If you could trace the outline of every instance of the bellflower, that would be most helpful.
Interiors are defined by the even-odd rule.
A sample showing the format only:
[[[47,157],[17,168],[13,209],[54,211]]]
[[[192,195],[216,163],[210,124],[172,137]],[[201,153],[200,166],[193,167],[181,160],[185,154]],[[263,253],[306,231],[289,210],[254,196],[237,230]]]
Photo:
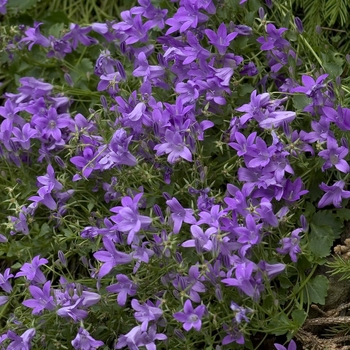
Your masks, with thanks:
[[[0,0],[0,14],[5,15],[7,11],[6,7],[8,0]]]
[[[62,37],[62,41],[67,41],[71,40],[72,42],[72,48],[75,50],[77,47],[79,42],[83,44],[84,46],[88,46],[99,42],[95,39],[91,37],[86,35],[90,32],[92,28],[90,26],[82,28],[77,24],[73,24],[70,24],[70,31]]]
[[[193,328],[198,331],[200,331],[202,323],[202,321],[201,320],[206,310],[206,308],[204,305],[200,305],[194,309],[192,305],[191,300],[186,300],[185,304],[184,305],[184,311],[182,312],[177,312],[173,314],[173,317],[178,321],[183,323],[183,328],[187,331],[188,331]]]
[[[51,290],[51,283],[52,282],[48,281],[44,284],[42,291],[39,287],[33,286],[29,286],[29,290],[34,299],[28,299],[22,302],[22,304],[28,307],[33,309],[32,314],[40,314],[42,310],[46,309],[51,311],[55,308],[55,304],[53,300],[53,298],[50,294]]]
[[[334,138],[328,137],[327,140],[327,149],[319,152],[318,155],[323,158],[325,162],[322,167],[322,172],[334,166],[340,171],[344,173],[348,173],[350,169],[349,164],[343,159],[348,153],[348,149],[343,146],[338,147],[338,143]]]
[[[20,42],[30,43],[29,44],[28,48],[30,51],[35,43],[44,47],[49,47],[50,43],[49,39],[44,36],[40,33],[40,26],[44,23],[36,22],[34,24],[34,28],[30,28],[25,31],[26,38],[25,36]]]
[[[277,29],[273,24],[269,23],[266,27],[267,35],[266,37],[259,37],[257,40],[261,45],[262,43],[261,50],[271,50],[275,48],[279,49],[283,49],[286,47],[290,46],[290,44],[286,39],[282,38],[282,34],[289,29],[285,28],[281,28]]]
[[[140,339],[140,346],[145,346],[147,350],[156,350],[155,340],[163,340],[168,339],[166,335],[161,333],[157,333],[156,325],[152,325],[147,331],[142,333]]]
[[[100,269],[99,274],[98,272],[98,277],[101,278],[108,274],[116,265],[129,263],[132,261],[132,257],[128,254],[120,252],[116,250],[115,245],[109,238],[103,236],[103,243],[106,250],[102,250],[95,253],[93,255],[95,259],[104,263]]]
[[[223,337],[222,344],[224,345],[231,344],[229,343],[235,342],[238,344],[239,344],[243,345],[245,341],[244,339],[244,335],[240,332],[237,326],[236,320],[234,318],[232,321],[232,326],[230,326],[230,327],[225,324],[223,324],[223,328],[227,334],[224,338]]]
[[[91,337],[88,331],[81,327],[80,327],[75,339],[71,341],[71,343],[75,350],[94,350],[104,345],[105,344],[101,341],[95,340],[95,339]]]
[[[186,209],[182,207],[182,206],[175,197],[171,199],[166,201],[167,206],[168,205],[172,212],[171,217],[173,221],[174,225],[173,226],[173,233],[179,233],[183,222],[191,224],[195,224],[196,220],[193,215],[193,210],[191,209]]]
[[[66,318],[66,317],[70,317],[75,321],[73,322],[77,322],[81,320],[86,318],[88,316],[88,312],[84,310],[80,309],[77,307],[82,306],[83,300],[82,298],[79,298],[74,304],[69,306],[65,306],[61,308],[56,311],[56,312],[58,316]]]
[[[297,350],[297,348],[296,344],[294,340],[291,340],[288,346],[288,348],[287,348],[284,346],[280,344],[275,343],[274,345],[277,350]]]
[[[126,304],[126,300],[128,295],[133,296],[136,294],[137,289],[137,285],[130,280],[127,276],[122,274],[118,274],[116,277],[118,281],[118,283],[106,287],[106,290],[111,293],[118,293],[118,295],[117,299],[118,305],[123,306]]]
[[[9,281],[10,277],[11,278],[15,276],[12,274],[10,274],[10,268],[7,268],[2,276],[1,272],[0,275],[0,288],[2,288],[5,292],[9,293],[12,291],[12,287]]]
[[[161,144],[156,145],[153,149],[157,151],[155,155],[160,156],[164,154],[164,153],[169,154],[167,158],[168,162],[172,164],[176,162],[180,157],[190,162],[192,161],[192,155],[184,140],[184,137],[178,132],[174,132],[168,129],[167,129],[165,133],[165,142]]]
[[[325,192],[326,192],[321,199],[318,204],[318,208],[322,208],[328,205],[332,204],[337,208],[341,208],[341,202],[343,198],[350,198],[350,191],[346,191],[342,189],[345,187],[345,182],[341,180],[334,183],[334,185],[330,186],[329,186],[322,182],[322,183],[319,187]]]
[[[277,248],[276,251],[281,254],[289,254],[291,259],[293,262],[297,262],[297,254],[301,253],[301,248],[300,250],[299,244],[301,237],[299,237],[299,233],[303,231],[302,229],[296,229],[292,231],[291,236],[291,237],[284,238],[279,242],[282,246],[281,248]]]
[[[216,47],[221,55],[224,55],[230,43],[238,34],[237,32],[232,32],[234,33],[227,34],[227,29],[225,23],[221,23],[218,29],[218,31],[216,34],[213,30],[207,29],[204,31],[207,36],[209,39],[209,43]]]
[[[7,350],[19,350],[17,349],[25,350],[29,350],[31,349],[31,345],[30,343],[33,338],[34,337],[36,332],[34,328],[31,328],[26,331],[20,336],[17,335],[17,334],[10,330],[7,333],[7,338],[13,341],[8,345]]]
[[[131,304],[132,308],[136,311],[134,314],[135,319],[140,322],[142,322],[141,327],[141,331],[146,331],[148,327],[148,323],[151,321],[158,321],[163,314],[163,311],[159,308],[149,301],[142,305],[141,305],[137,299],[132,299]]]
[[[15,275],[15,279],[21,276],[25,276],[27,280],[31,281],[34,283],[44,284],[46,282],[46,278],[42,272],[41,272],[39,267],[43,265],[48,263],[48,260],[44,258],[40,258],[40,254],[39,256],[34,257],[31,263],[26,263],[21,267],[20,272],[19,272]]]

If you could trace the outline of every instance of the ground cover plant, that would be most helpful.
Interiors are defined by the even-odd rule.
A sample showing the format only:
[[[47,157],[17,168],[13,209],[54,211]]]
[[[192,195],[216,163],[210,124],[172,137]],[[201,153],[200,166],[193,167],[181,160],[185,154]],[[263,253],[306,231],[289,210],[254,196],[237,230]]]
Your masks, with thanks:
[[[338,242],[338,257],[327,264],[346,278],[350,278],[350,266],[346,258],[350,243],[340,239],[349,216],[348,199],[350,110],[340,76],[347,64],[346,56],[329,52],[323,57],[310,43],[300,18],[291,14],[292,5],[254,0],[222,0],[138,1],[118,12],[117,18],[88,4],[80,20],[75,8],[64,6],[71,11],[55,12],[53,1],[47,13],[32,5],[22,9],[23,3],[0,1],[1,27],[2,100],[0,132],[1,194],[0,347],[4,349],[234,349],[308,349],[307,336],[318,346],[327,343],[304,330],[313,304],[325,305],[329,283],[327,276],[316,272],[326,262]],[[331,341],[346,344],[349,327],[344,323],[337,328],[343,337]]]

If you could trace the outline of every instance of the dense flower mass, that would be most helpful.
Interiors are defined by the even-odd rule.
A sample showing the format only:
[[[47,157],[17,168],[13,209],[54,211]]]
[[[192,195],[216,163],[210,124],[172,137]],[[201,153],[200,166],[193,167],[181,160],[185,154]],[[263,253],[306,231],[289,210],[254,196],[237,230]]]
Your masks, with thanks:
[[[0,304],[12,311],[0,340],[0,348],[21,349],[58,347],[91,350],[104,347],[119,349],[229,348],[231,343],[252,348],[256,329],[275,335],[295,335],[296,324],[303,326],[299,316],[305,303],[323,303],[328,283],[318,283],[321,291],[315,297],[308,288],[308,283],[316,284],[315,277],[296,274],[299,270],[315,271],[314,264],[327,256],[331,247],[314,247],[318,232],[330,233],[330,237],[319,237],[325,242],[340,236],[337,225],[325,223],[350,217],[345,202],[350,196],[346,186],[349,170],[349,146],[345,132],[350,130],[349,109],[341,105],[331,75],[312,66],[312,73],[303,71],[303,58],[295,43],[304,31],[301,19],[290,21],[297,31],[288,36],[289,29],[265,20],[272,3],[255,11],[248,0],[238,2],[206,0],[173,0],[163,9],[163,3],[139,0],[137,5],[119,13],[120,20],[95,22],[90,25],[60,23],[48,30],[46,22],[35,22],[32,27],[21,27],[18,38],[5,49],[25,57],[22,70],[35,54],[42,59],[43,74],[34,69],[17,79],[17,92],[6,92],[0,111],[0,153],[2,168],[5,218],[4,231],[0,236],[0,250],[10,265],[0,272]],[[6,1],[0,1],[0,14],[6,15]],[[225,5],[235,16],[228,23]],[[287,349],[296,349],[293,339]],[[20,304],[13,301],[20,294]],[[276,349],[286,349],[276,342]]]

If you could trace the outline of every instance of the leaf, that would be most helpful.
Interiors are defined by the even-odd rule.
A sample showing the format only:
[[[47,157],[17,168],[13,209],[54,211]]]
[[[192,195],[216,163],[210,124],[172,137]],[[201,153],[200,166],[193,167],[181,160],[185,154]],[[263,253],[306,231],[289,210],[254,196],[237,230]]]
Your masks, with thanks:
[[[305,293],[307,293],[307,294],[304,299],[306,303],[307,299],[309,303],[315,303],[323,305],[325,304],[325,299],[327,295],[327,291],[328,289],[329,283],[328,279],[324,276],[318,275],[307,283],[304,289]]]
[[[311,222],[310,244],[309,245],[311,251],[316,258],[322,258],[328,256],[334,240],[334,236],[332,228],[328,226],[318,226]]]
[[[341,75],[343,71],[342,67],[339,65],[335,63],[325,63],[323,64],[326,71],[330,76],[331,78],[335,78]]]
[[[295,323],[298,327],[299,329],[302,326],[305,321],[306,317],[307,317],[307,313],[303,310],[294,310],[292,313],[292,318]]]
[[[7,8],[10,9],[12,8],[19,11],[20,12],[22,12],[28,9],[29,9],[37,4],[38,0],[9,0],[7,4]]]
[[[333,232],[333,239],[335,239],[339,238],[342,232],[343,223],[340,219],[339,221],[339,216],[335,214],[330,210],[322,210],[318,212],[312,217],[312,221],[315,225],[320,226],[324,226],[331,227]]]
[[[293,98],[293,103],[295,108],[300,111],[304,109],[305,107],[311,103],[311,99],[304,95],[295,95]]]
[[[337,209],[334,215],[339,218],[346,220],[350,220],[350,209],[342,208],[338,209]]]

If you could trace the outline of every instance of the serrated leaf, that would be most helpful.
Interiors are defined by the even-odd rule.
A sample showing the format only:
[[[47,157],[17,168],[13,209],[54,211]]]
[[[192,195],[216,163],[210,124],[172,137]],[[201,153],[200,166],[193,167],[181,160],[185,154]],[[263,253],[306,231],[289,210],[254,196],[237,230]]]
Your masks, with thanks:
[[[64,26],[64,24],[62,23],[56,23],[51,26],[50,27],[49,31],[49,35],[51,35],[55,37],[60,37],[61,32],[62,33]]]
[[[350,220],[350,209],[342,208],[338,209],[337,209],[334,215],[339,218],[346,220]]]
[[[322,258],[328,256],[334,240],[334,236],[332,228],[328,226],[318,226],[311,222],[310,242],[309,247],[311,251],[316,258]]]
[[[313,216],[312,221],[315,225],[320,226],[328,226],[332,228],[333,234],[333,239],[335,239],[339,238],[342,232],[343,223],[339,220],[339,216],[335,214],[333,214],[333,212],[329,210],[321,210],[323,211],[319,211]]]
[[[327,294],[329,283],[328,279],[324,276],[319,275],[309,281],[306,285],[304,289],[305,294],[306,292],[305,299],[304,297],[305,302],[314,303],[324,305]]]

